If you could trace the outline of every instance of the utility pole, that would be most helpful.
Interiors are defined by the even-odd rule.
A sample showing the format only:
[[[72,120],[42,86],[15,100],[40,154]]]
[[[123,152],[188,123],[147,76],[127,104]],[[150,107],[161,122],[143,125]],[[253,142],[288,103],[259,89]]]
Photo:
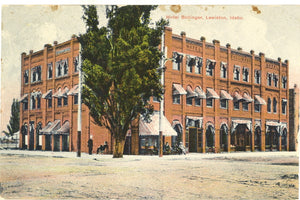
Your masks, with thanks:
[[[162,97],[160,101],[160,105],[159,120],[159,141],[158,139],[159,147],[159,157],[162,157],[163,155],[163,123],[162,121],[164,113],[163,114],[164,108],[164,79],[165,63],[164,46],[164,29],[162,32],[161,47],[161,51],[162,53],[160,65],[161,73],[161,83],[163,91],[162,93]]]
[[[81,53],[81,45],[79,42],[79,56],[78,60],[79,74],[79,82],[78,87],[79,91],[78,92],[78,113],[77,130],[77,157],[81,157],[81,112],[82,108],[81,104],[82,104],[81,98],[82,84],[82,69],[81,64],[82,66]]]

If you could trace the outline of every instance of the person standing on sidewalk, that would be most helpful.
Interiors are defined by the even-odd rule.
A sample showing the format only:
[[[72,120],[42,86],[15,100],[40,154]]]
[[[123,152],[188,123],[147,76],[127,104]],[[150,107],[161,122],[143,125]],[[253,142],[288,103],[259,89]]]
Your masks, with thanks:
[[[93,145],[92,135],[88,141],[89,155],[92,155]]]

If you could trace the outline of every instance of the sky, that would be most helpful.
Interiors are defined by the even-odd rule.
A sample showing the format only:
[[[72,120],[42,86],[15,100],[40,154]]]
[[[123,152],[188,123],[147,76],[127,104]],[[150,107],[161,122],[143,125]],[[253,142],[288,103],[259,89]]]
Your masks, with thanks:
[[[169,18],[170,26],[175,34],[179,34],[184,30],[187,36],[196,39],[200,39],[203,35],[209,43],[214,39],[218,39],[223,47],[229,42],[234,50],[241,46],[246,53],[253,49],[256,54],[263,52],[267,58],[277,59],[279,57],[283,60],[289,60],[290,65],[289,72],[290,80],[289,84],[290,89],[295,84],[300,85],[300,58],[300,5],[259,5],[255,6],[249,5],[160,5],[151,15],[152,20],[156,21],[161,18]],[[21,53],[25,52],[28,54],[30,50],[37,51],[43,49],[44,44],[53,44],[53,41],[63,42],[70,39],[73,34],[85,33],[85,25],[82,19],[83,14],[82,9],[79,5],[2,5],[1,14],[1,79],[0,118],[1,124],[0,131],[5,130],[9,120],[10,114],[10,108],[13,98],[20,99],[21,73]],[[105,14],[105,5],[97,5],[100,26],[106,25]],[[235,20],[230,18],[235,16]]]

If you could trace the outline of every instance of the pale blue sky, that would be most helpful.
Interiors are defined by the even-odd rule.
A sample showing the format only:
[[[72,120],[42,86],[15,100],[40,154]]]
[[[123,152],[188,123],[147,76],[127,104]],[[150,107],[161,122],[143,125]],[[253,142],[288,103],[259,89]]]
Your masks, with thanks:
[[[175,34],[180,34],[181,31],[185,31],[188,37],[199,39],[203,35],[209,43],[214,39],[219,40],[224,47],[227,42],[231,44],[232,48],[242,47],[244,51],[249,52],[252,48],[256,53],[264,52],[266,57],[276,59],[281,56],[282,60],[288,59],[290,62],[290,88],[296,83],[300,85],[300,55],[300,8],[298,5],[290,6],[256,6],[260,12],[254,11],[252,6],[248,5],[238,6],[200,6],[196,5],[190,6],[186,5],[180,6],[180,12],[176,13],[172,10],[170,5],[160,6],[152,15],[153,20],[157,20],[162,17],[171,16],[177,16],[179,19],[170,19],[170,24]],[[6,129],[10,114],[10,107],[13,98],[20,98],[20,87],[21,69],[20,56],[23,51],[28,54],[30,49],[37,51],[43,48],[44,44],[48,43],[53,44],[54,40],[62,42],[70,39],[72,34],[77,34],[85,32],[85,28],[82,18],[82,8],[77,5],[57,6],[22,6],[13,5],[9,6],[2,6],[2,32],[1,55],[2,59],[1,66],[1,107],[2,111],[0,115],[1,126],[0,131]],[[205,20],[206,16],[225,16],[229,19],[232,16],[239,16],[243,18],[242,20]],[[98,6],[100,22],[105,23],[104,6]],[[202,16],[204,20],[194,20],[182,19],[181,15],[188,16]],[[179,8],[175,7],[174,11]]]

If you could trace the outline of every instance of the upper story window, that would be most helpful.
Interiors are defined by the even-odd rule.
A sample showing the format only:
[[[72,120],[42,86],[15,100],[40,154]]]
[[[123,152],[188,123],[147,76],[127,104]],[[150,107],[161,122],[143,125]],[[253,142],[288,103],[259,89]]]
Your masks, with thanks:
[[[197,74],[201,74],[202,67],[203,63],[203,59],[200,57],[196,57],[195,62],[196,62],[195,73]]]
[[[36,99],[34,94],[32,92],[31,97],[31,104],[30,109],[33,110],[36,108]]]
[[[248,111],[248,104],[250,103],[246,102],[242,102],[243,110],[244,111]]]
[[[276,113],[277,113],[277,101],[275,97],[273,99],[273,112]]]
[[[78,94],[74,95],[74,103],[75,105],[78,104]]]
[[[208,59],[206,61],[206,75],[209,76],[213,76],[213,71],[215,67],[216,61]]]
[[[29,79],[29,70],[25,70],[24,73],[24,83],[27,84]]]
[[[249,82],[249,69],[245,67],[243,69],[243,81],[248,82]]]
[[[38,81],[42,81],[41,80],[42,67],[41,66],[37,66],[31,69],[31,82],[33,83]]]
[[[286,89],[287,87],[287,77],[286,76],[282,76],[282,88]]]
[[[270,86],[272,85],[272,74],[271,73],[267,73],[267,85]]]
[[[243,98],[238,92],[234,92],[233,99],[234,110],[239,110],[240,108],[240,102]]]
[[[173,104],[180,104],[181,102],[181,95],[186,95],[187,93],[184,89],[180,84],[173,84],[173,90],[172,94]]]
[[[21,102],[23,106],[23,110],[26,111],[24,110],[28,110],[28,94],[25,94],[21,97],[20,102]]]
[[[261,82],[261,71],[259,70],[255,70],[255,82],[256,84],[260,84]]]
[[[213,99],[211,98],[207,99],[206,100],[207,107],[213,107]]]
[[[173,61],[173,69],[175,70],[179,70],[180,72],[180,63],[181,63],[183,59],[183,55],[176,52],[173,52],[173,57],[172,55]]]
[[[240,66],[235,65],[234,68],[233,74],[234,72],[233,76],[234,80],[240,80]]]
[[[220,77],[222,78],[226,78],[227,76],[227,63],[223,62],[221,62],[220,65]]]
[[[270,98],[268,98],[267,105],[267,112],[270,113],[271,111],[271,105],[272,103]]]
[[[286,114],[287,104],[287,100],[286,99],[282,99],[282,114]]]
[[[37,102],[37,109],[40,109],[41,107],[41,94],[38,94],[36,98]]]
[[[195,58],[190,56],[187,56],[186,61],[186,71],[192,73],[192,69],[196,62],[195,63]]]
[[[198,95],[195,91],[194,92],[190,86],[187,86],[187,90],[185,91],[187,91],[186,100],[186,104],[188,105],[192,105],[193,99],[194,98],[198,96]]]
[[[48,63],[47,68],[48,66],[48,71],[47,69],[48,74],[47,75],[48,79],[52,79],[53,75],[53,66],[52,62],[50,63]]]
[[[79,66],[79,55],[73,58],[74,69],[74,72],[78,72],[79,68],[78,64]]]
[[[278,75],[274,74],[273,75],[273,79],[275,88],[276,87],[278,87],[278,82],[279,78],[278,80]]]
[[[261,112],[261,105],[266,105],[266,103],[264,99],[260,96],[259,95],[255,95],[254,108],[255,112]]]
[[[56,64],[56,77],[60,77],[65,76],[68,74],[68,59],[64,59],[66,60],[57,61]]]

